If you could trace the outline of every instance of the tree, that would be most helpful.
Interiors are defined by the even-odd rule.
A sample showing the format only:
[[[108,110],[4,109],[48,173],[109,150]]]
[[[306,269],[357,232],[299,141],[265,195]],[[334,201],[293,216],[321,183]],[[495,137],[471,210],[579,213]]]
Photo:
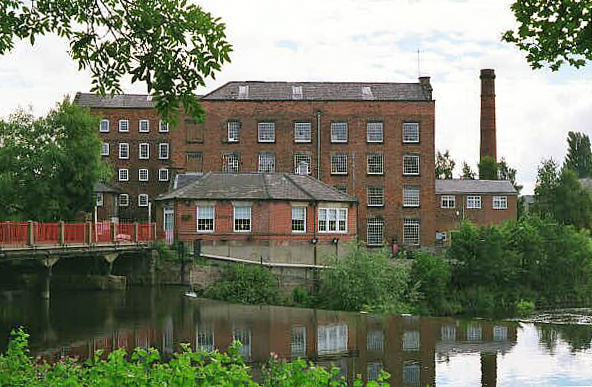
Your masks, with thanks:
[[[121,77],[130,73],[132,82],[144,81],[157,109],[164,119],[173,121],[181,105],[185,112],[197,119],[203,118],[203,111],[199,106],[195,91],[197,87],[205,85],[205,79],[213,76],[229,58],[231,46],[226,40],[225,25],[217,18],[185,0],[72,0],[68,1],[38,0],[32,2],[21,0],[3,0],[0,4],[0,55],[7,53],[18,39],[28,39],[33,45],[37,37],[49,33],[54,33],[69,40],[71,57],[77,61],[80,69],[89,69],[92,76],[92,91],[102,95],[122,92]]]
[[[537,171],[537,178],[534,193],[533,211],[543,216],[553,216],[554,193],[558,184],[558,164],[551,158],[542,161]]]
[[[436,164],[435,171],[436,179],[453,179],[453,172],[455,165],[455,161],[452,159],[448,150],[446,150],[443,154],[439,151],[437,151],[436,160]]]
[[[476,174],[475,173],[468,164],[467,162],[463,162],[462,169],[461,179],[469,180],[473,180],[476,178]]]
[[[585,65],[587,60],[592,60],[592,24],[590,20],[592,12],[592,3],[588,0],[579,1],[565,0],[517,0],[510,6],[518,23],[517,29],[505,32],[502,39],[507,42],[515,44],[519,49],[527,52],[527,60],[534,69],[549,66],[553,71],[557,70],[565,63],[578,68]]]
[[[582,133],[569,131],[567,140],[568,142],[568,149],[564,164],[564,168],[572,170],[576,173],[579,178],[592,177],[592,154],[589,136]]]
[[[510,167],[505,159],[506,158],[502,158],[498,164],[497,162],[498,172],[498,180],[506,180],[510,181],[518,193],[522,190],[523,186],[517,183],[516,178],[516,173],[517,173],[516,169]]]
[[[479,179],[484,180],[498,180],[498,165],[492,157],[487,156],[483,157],[478,165],[479,175]]]
[[[66,220],[73,219],[82,211],[90,211],[93,206],[93,183],[109,178],[110,170],[102,161],[100,154],[102,144],[96,133],[98,118],[92,116],[88,110],[73,104],[67,98],[45,117],[36,119],[30,112],[20,110],[10,116],[7,121],[0,121],[0,165],[4,166],[0,172],[0,219],[27,220]]]

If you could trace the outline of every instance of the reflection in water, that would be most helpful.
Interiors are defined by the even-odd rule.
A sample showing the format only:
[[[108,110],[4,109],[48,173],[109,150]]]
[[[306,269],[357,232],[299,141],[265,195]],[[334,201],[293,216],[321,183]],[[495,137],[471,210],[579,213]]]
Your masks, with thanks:
[[[161,290],[140,289],[119,293],[55,294],[50,305],[44,308],[41,301],[34,298],[0,303],[0,335],[7,339],[9,329],[20,324],[26,325],[31,335],[31,351],[54,361],[61,356],[73,356],[84,359],[100,348],[108,353],[117,348],[154,347],[167,354],[179,349],[179,343],[190,343],[193,347],[207,350],[226,349],[234,339],[243,344],[240,352],[244,359],[254,365],[266,362],[272,352],[285,359],[307,358],[321,365],[338,367],[341,375],[351,381],[356,374],[362,374],[365,380],[376,380],[383,369],[391,374],[391,386],[474,386],[480,382],[482,386],[523,385],[525,380],[534,380],[540,385],[551,384],[536,379],[537,375],[524,374],[524,367],[512,367],[516,362],[528,361],[536,356],[549,362],[556,361],[549,349],[560,353],[566,342],[570,344],[570,356],[577,357],[579,364],[590,364],[589,373],[570,370],[565,380],[592,385],[592,353],[589,348],[592,335],[590,327],[540,326],[535,340],[518,340],[519,333],[532,331],[533,324],[520,325],[510,322],[465,321],[447,318],[421,318],[413,316],[376,316],[363,314],[281,307],[234,305],[209,300],[187,299],[176,289]],[[6,341],[2,341],[0,347],[5,348]]]

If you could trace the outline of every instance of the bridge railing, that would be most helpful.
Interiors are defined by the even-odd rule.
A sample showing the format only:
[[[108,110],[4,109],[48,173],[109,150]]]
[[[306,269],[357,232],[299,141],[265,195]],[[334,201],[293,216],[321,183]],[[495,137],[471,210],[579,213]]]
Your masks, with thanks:
[[[86,245],[124,243],[144,243],[156,240],[156,223],[137,223],[87,222],[70,223],[66,222],[30,222],[0,222],[0,247],[32,247],[54,245]]]

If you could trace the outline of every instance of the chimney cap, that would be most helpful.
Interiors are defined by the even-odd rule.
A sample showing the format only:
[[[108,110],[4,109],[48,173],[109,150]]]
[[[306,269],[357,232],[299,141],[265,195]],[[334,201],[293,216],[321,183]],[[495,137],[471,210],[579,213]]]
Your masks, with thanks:
[[[419,83],[422,85],[430,85],[430,76],[420,76],[419,79]]]
[[[495,79],[495,70],[493,69],[481,69],[481,73],[480,78],[482,79],[486,78]]]

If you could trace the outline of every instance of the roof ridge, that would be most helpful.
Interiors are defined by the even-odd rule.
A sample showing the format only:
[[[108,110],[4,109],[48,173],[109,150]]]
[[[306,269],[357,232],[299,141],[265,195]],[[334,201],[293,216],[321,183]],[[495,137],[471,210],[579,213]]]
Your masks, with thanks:
[[[320,184],[325,186],[333,191],[335,191],[339,193],[341,195],[349,199],[355,198],[353,197],[340,191],[333,186],[321,180],[320,180],[308,175],[302,175],[305,177],[314,182],[320,183]]]
[[[267,184],[268,184],[266,173],[262,173],[264,174],[258,174],[262,177],[260,177],[263,181],[263,186],[265,194],[268,199],[273,199],[270,194]]]
[[[294,182],[291,175],[286,173],[283,173],[283,174],[286,178],[288,180],[298,189],[314,201],[318,201],[318,199],[311,194],[302,187]]]

